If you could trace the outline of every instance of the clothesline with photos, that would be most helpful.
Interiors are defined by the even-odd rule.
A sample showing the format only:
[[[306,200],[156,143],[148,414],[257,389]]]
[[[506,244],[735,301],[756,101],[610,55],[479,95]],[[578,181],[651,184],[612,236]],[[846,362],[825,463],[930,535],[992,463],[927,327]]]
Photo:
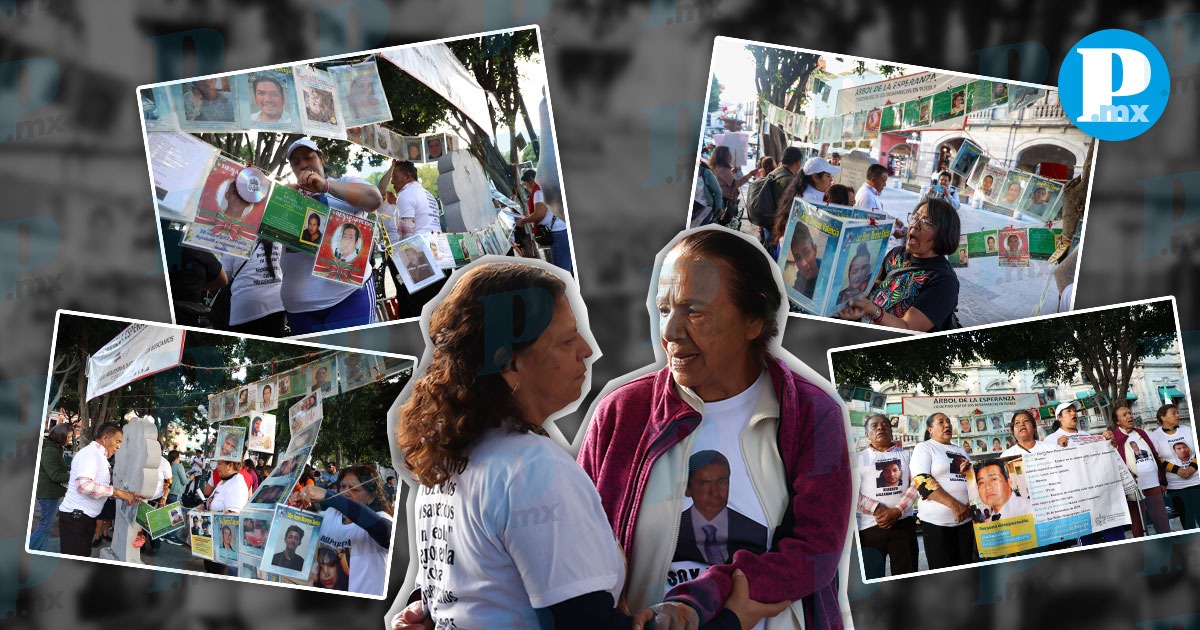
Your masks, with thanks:
[[[847,146],[876,139],[880,133],[913,131],[989,108],[1007,105],[1011,112],[1026,107],[1040,98],[1045,91],[1038,88],[977,79],[952,87],[935,94],[895,104],[819,119],[810,119],[763,101],[765,119],[799,137],[812,137],[813,142]],[[950,171],[963,177],[971,189],[986,203],[1049,223],[1057,218],[1061,209],[1064,182],[1005,167],[1002,161],[988,154],[975,142],[965,138],[949,166]]]
[[[311,274],[348,285],[361,286],[369,270],[372,248],[387,241],[378,215],[361,216],[333,208],[322,201],[323,197],[276,182],[261,170],[228,155],[191,134],[176,131],[148,133],[151,168],[160,218],[184,224],[182,246],[248,259],[259,240],[279,243],[291,249],[315,255]],[[397,243],[390,243],[392,256],[403,264],[401,280],[410,294],[441,279],[445,273],[487,254],[505,255],[513,248],[512,235],[518,216],[503,210],[489,226],[466,233],[432,233],[412,236]]]

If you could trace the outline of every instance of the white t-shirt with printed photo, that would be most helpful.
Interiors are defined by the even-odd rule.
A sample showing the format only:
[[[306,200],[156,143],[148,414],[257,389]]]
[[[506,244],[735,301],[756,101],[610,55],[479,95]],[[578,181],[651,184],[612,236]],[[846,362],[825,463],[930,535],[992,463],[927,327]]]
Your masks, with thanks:
[[[1163,460],[1180,467],[1186,466],[1188,462],[1183,461],[1175,447],[1176,443],[1186,445],[1186,453],[1193,459],[1197,458],[1196,442],[1190,426],[1181,425],[1169,436],[1161,427],[1149,433],[1159,456]],[[1189,479],[1184,479],[1177,474],[1169,472],[1166,474],[1168,490],[1182,489],[1200,485],[1200,472],[1196,472]]]
[[[860,493],[890,508],[897,507],[911,483],[910,462],[912,453],[904,449],[891,449],[881,452],[869,446],[858,453],[859,487]],[[859,530],[864,530],[877,525],[874,516],[856,512]],[[888,485],[890,478],[885,478],[884,471],[893,464],[899,466],[900,475],[896,484]],[[911,504],[902,514],[901,518],[912,517],[913,511]]]
[[[305,313],[329,308],[341,302],[360,288],[311,274],[315,263],[315,255],[306,252],[285,250],[280,259],[280,266],[285,280],[281,286],[280,298],[288,313]],[[330,207],[361,216],[365,215],[363,211],[338,198],[327,194],[326,198]],[[329,178],[329,182],[368,184],[361,178],[346,176],[338,178]],[[365,273],[364,284],[373,277],[371,273]]]
[[[342,513],[333,508],[327,508],[323,513],[323,518],[319,536],[320,544],[345,552],[349,559],[349,571],[348,590],[352,592],[373,595],[380,595],[384,594],[388,549],[379,545],[366,530],[352,522],[347,524]],[[380,511],[375,513],[381,518],[390,522],[392,517],[385,512]]]
[[[910,463],[910,472],[914,478],[922,474],[931,475],[945,492],[961,503],[968,504],[968,496],[966,476],[958,471],[963,469],[961,461],[965,459],[969,467],[970,456],[960,447],[952,443],[948,445],[930,439],[917,444],[913,452]],[[919,502],[918,515],[922,522],[946,527],[959,525],[969,522],[969,518],[960,521],[955,518],[954,513],[950,508],[930,499],[923,499]]]
[[[535,608],[539,610],[591,592],[607,591],[617,603],[625,580],[624,559],[591,480],[565,450],[550,439],[530,433],[514,433],[503,427],[491,430],[469,451],[466,467],[436,488],[421,487],[416,490],[418,583],[425,607],[438,628],[451,620],[459,628],[540,628]]]

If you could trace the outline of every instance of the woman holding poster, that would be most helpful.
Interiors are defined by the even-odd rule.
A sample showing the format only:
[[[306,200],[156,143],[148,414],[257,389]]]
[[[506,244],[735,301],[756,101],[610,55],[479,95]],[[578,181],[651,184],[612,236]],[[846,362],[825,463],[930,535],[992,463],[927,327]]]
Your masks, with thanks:
[[[932,197],[919,205],[909,217],[910,228],[905,243],[887,253],[872,292],[866,297],[859,297],[837,315],[842,319],[857,320],[869,316],[871,322],[879,325],[923,332],[934,332],[957,327],[957,319],[954,314],[958,306],[959,283],[957,275],[946,257],[958,249],[960,237],[960,222],[958,214],[947,201]]]
[[[333,573],[319,551],[317,559],[320,564],[317,578],[320,586],[370,595],[383,595],[384,591],[388,552],[392,538],[392,505],[386,496],[382,479],[373,466],[360,464],[342,469],[338,475],[337,494],[327,494],[326,490],[313,484],[305,486],[298,491],[304,503],[324,508],[320,538],[326,550],[337,550],[333,558],[348,566],[345,587],[341,588],[329,585],[333,579]]]
[[[625,565],[593,483],[543,427],[548,418],[575,404],[588,383],[588,358],[593,353],[584,322],[577,322],[571,305],[583,303],[562,278],[541,266],[525,263],[474,264],[455,277],[450,291],[428,317],[426,371],[412,386],[410,397],[401,407],[395,430],[405,465],[419,483],[416,534],[424,549],[418,558],[420,598],[393,619],[393,628],[416,628],[447,625],[451,618],[458,627],[544,627],[541,618],[560,628],[591,627],[629,628],[632,620],[615,608],[625,585]],[[500,347],[489,348],[488,322],[504,321],[513,323],[522,340],[502,339]],[[547,506],[557,506],[553,518],[542,520]],[[747,628],[758,619],[743,616]],[[638,616],[649,620],[649,610]]]
[[[220,481],[213,490],[207,502],[207,511],[222,513],[236,513],[242,509],[250,499],[249,487],[241,471],[243,464],[239,461],[222,461],[217,462],[216,473]],[[207,573],[236,575],[236,568],[205,559],[204,564]]]
[[[926,440],[914,448],[911,460],[911,474],[921,499],[918,509],[918,517],[922,523],[925,552],[930,570],[970,563],[977,560],[968,491],[966,473],[970,468],[971,456],[960,447],[952,442],[953,426],[947,415],[936,411],[927,418]]]

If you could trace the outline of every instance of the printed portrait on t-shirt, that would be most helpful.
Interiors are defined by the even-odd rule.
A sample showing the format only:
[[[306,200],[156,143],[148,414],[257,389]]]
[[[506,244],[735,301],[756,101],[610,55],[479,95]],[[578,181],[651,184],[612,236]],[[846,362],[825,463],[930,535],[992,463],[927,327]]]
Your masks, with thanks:
[[[899,459],[884,460],[878,461],[875,464],[878,475],[876,482],[876,487],[880,489],[889,488],[893,488],[899,491],[904,485],[903,472],[902,465]]]
[[[685,496],[692,500],[692,505],[682,512],[674,561],[691,561],[711,565],[728,563],[736,551],[743,549],[756,553],[766,552],[767,528],[763,525],[729,507],[731,469],[728,458],[717,450],[703,450],[692,455],[689,460],[688,477]]]
[[[1192,460],[1192,452],[1190,447],[1185,441],[1180,441],[1173,444],[1172,448],[1176,456],[1182,463],[1186,464]]]
[[[950,470],[952,477],[956,480],[963,480],[967,471],[970,467],[970,460],[964,456],[953,453],[946,453],[950,460]],[[982,440],[976,440],[976,450],[983,453]]]

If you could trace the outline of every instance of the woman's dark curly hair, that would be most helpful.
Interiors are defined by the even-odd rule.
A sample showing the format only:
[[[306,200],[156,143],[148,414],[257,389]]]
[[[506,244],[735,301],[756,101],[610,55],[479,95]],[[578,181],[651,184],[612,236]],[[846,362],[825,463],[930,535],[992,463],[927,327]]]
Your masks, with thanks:
[[[396,429],[397,442],[406,466],[420,484],[433,487],[466,467],[468,451],[488,429],[498,427],[505,418],[514,418],[517,431],[529,431],[531,426],[522,421],[522,413],[501,373],[519,352],[533,343],[549,324],[556,301],[566,293],[565,283],[553,274],[533,265],[514,263],[493,263],[476,266],[460,276],[443,302],[432,313],[427,327],[433,354],[422,377],[415,382],[409,400],[402,406]],[[495,336],[509,341],[519,334],[528,339],[489,350],[484,347]],[[510,330],[485,336],[486,327],[512,323]],[[531,334],[525,329],[527,320],[542,327]],[[540,293],[553,299],[535,299]]]
[[[342,485],[344,477],[349,474],[354,475],[363,489],[369,496],[370,500],[367,504],[372,511],[393,514],[393,507],[387,496],[381,476],[373,465],[361,463],[342,468],[338,473],[337,484]],[[350,488],[340,488],[339,492],[346,492]]]

